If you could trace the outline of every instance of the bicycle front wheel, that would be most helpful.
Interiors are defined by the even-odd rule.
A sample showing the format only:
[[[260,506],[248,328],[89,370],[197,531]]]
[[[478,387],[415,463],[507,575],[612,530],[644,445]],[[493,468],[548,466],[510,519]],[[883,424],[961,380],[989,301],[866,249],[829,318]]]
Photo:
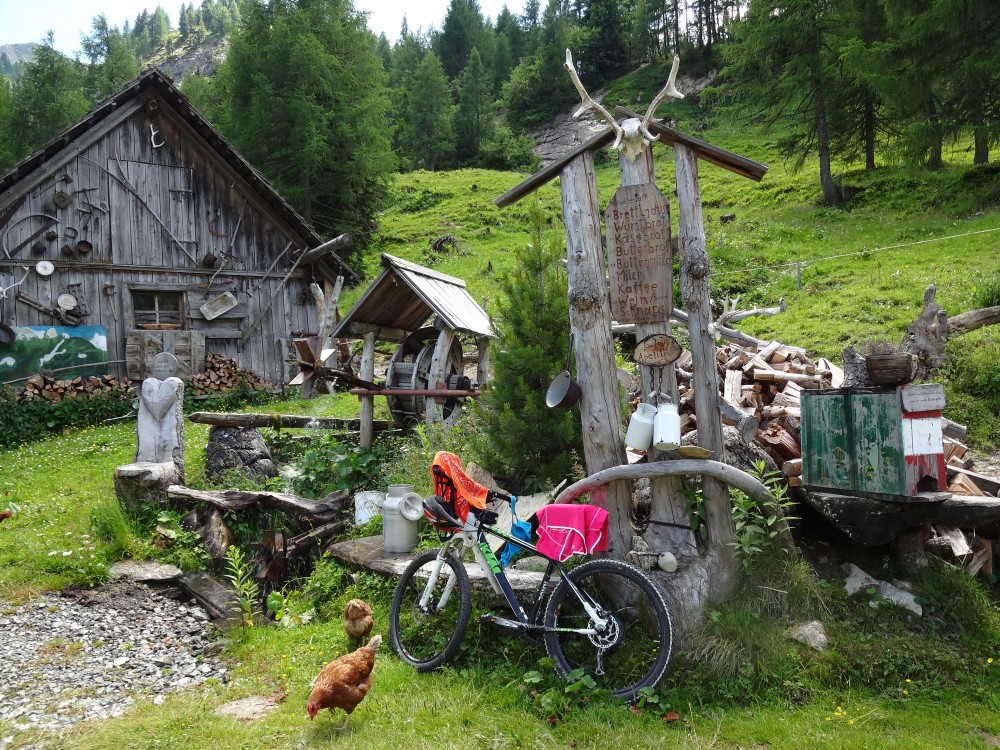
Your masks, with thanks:
[[[432,573],[437,561],[438,551],[433,550],[416,557],[404,572],[396,587],[390,610],[390,638],[393,649],[400,658],[421,672],[436,669],[456,655],[467,627],[471,612],[471,586],[464,564],[451,554],[445,556],[433,587],[428,591]],[[429,595],[425,604],[420,604],[426,591]]]
[[[587,561],[569,572],[569,577],[583,596],[607,623],[595,633],[573,632],[582,629],[594,629],[596,624],[575,592],[564,579],[552,593],[545,614],[545,646],[562,677],[580,668],[617,699],[633,700],[642,688],[655,686],[666,673],[673,645],[673,629],[669,612],[661,594],[641,569],[622,561],[609,559]]]

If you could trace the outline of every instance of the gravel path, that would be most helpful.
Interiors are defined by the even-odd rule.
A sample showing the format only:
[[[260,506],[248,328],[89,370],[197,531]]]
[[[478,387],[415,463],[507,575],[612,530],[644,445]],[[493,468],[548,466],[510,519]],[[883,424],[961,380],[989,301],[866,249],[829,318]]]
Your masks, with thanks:
[[[0,750],[10,745],[17,733],[32,728],[58,731],[81,721],[118,716],[137,702],[161,703],[165,694],[209,680],[227,681],[227,669],[217,657],[223,642],[211,640],[208,614],[201,608],[164,595],[180,596],[180,589],[166,589],[162,594],[141,584],[119,581],[91,590],[70,589],[40,597],[18,607],[0,602],[0,723]]]

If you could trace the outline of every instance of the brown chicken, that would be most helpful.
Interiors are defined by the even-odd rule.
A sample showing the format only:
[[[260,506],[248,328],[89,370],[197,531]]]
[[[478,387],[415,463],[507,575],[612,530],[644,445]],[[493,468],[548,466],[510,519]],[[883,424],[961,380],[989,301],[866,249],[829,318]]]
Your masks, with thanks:
[[[332,713],[337,707],[342,709],[348,714],[340,730],[346,728],[350,715],[366,695],[372,684],[372,673],[375,662],[375,654],[382,641],[381,635],[375,635],[368,644],[329,663],[321,670],[315,681],[306,706],[309,717],[313,719],[321,709],[328,708]]]
[[[344,628],[350,640],[351,646],[357,648],[364,643],[372,629],[373,625],[372,611],[369,605],[361,599],[352,599],[346,604],[344,612]]]

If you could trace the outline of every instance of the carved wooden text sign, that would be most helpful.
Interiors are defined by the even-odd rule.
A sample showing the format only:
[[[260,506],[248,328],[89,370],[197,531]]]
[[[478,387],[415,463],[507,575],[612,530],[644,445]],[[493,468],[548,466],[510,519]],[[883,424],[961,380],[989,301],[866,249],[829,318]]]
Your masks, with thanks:
[[[646,337],[636,344],[632,357],[634,362],[641,365],[660,367],[668,365],[677,360],[681,353],[682,349],[679,343],[674,337],[667,334],[653,334]]]
[[[605,226],[607,245],[612,316],[620,323],[662,322],[668,319],[672,310],[672,261],[670,245],[670,220],[668,199],[652,184],[620,186],[605,212]]]

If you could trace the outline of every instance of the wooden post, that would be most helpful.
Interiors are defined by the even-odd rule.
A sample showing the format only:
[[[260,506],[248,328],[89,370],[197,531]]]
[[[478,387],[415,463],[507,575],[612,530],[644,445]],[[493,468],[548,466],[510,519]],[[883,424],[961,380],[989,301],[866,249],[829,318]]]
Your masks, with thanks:
[[[695,545],[692,532],[682,527],[689,526],[689,519],[686,513],[681,478],[673,476],[650,478],[650,518],[652,522],[644,537],[651,549],[660,551],[665,549],[675,553],[688,552]],[[619,163],[621,182],[623,186],[655,183],[655,173],[651,147],[642,151],[633,162],[619,153]],[[661,323],[635,323],[636,343],[650,335],[661,333],[670,334],[671,326],[668,314]],[[656,387],[659,374],[652,367],[639,365],[641,397],[645,399]],[[674,404],[678,404],[679,400],[675,368],[672,363],[663,371],[663,384],[666,393]],[[651,446],[646,460],[653,462],[663,460],[662,454]]]
[[[439,333],[428,371],[428,388],[438,388],[445,379],[448,359],[455,336],[455,332],[445,326]],[[433,397],[425,397],[425,420],[428,425],[441,424],[444,418],[442,407]]]
[[[678,221],[682,250],[681,273],[681,289],[684,305],[689,317],[688,323],[693,361],[693,385],[695,393],[695,407],[698,423],[698,440],[701,447],[711,450],[716,458],[724,461],[724,448],[721,419],[718,407],[718,383],[715,340],[708,328],[711,321],[709,278],[710,268],[704,232],[696,152],[684,144],[674,143],[678,207]],[[715,546],[726,546],[734,537],[728,488],[716,478],[704,477],[703,482],[706,519],[710,541]]]
[[[359,396],[360,404],[360,434],[359,439],[360,447],[364,449],[370,449],[372,445],[373,435],[374,396]],[[374,331],[363,334],[363,350],[360,365],[360,377],[369,381],[374,380],[375,349],[375,341],[376,335]]]
[[[614,357],[614,347],[609,322],[611,318],[601,238],[600,213],[592,154],[584,151],[566,165],[561,174],[561,196],[567,247],[568,293],[571,330],[575,337],[577,378],[582,390],[580,406],[586,467],[589,474],[627,462],[621,433],[622,419]],[[631,494],[628,482],[614,482],[591,492],[591,503],[609,511],[609,555],[622,558],[631,548]]]
[[[489,355],[489,345],[490,339],[486,336],[481,336],[476,339],[477,355],[477,383],[481,389],[488,383],[489,379],[490,360]]]

